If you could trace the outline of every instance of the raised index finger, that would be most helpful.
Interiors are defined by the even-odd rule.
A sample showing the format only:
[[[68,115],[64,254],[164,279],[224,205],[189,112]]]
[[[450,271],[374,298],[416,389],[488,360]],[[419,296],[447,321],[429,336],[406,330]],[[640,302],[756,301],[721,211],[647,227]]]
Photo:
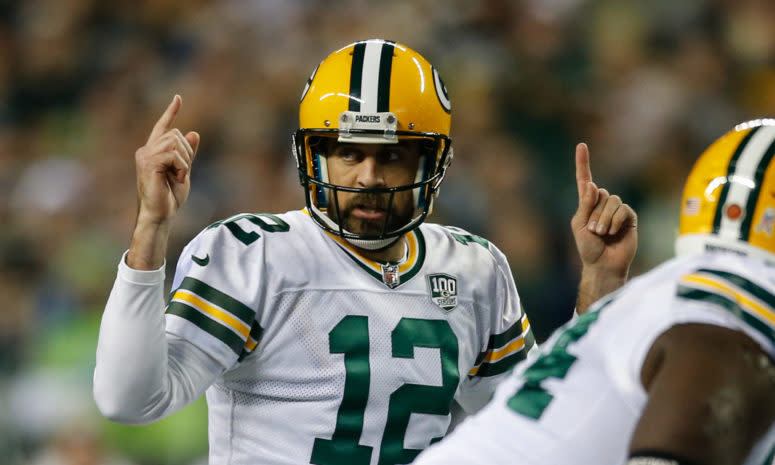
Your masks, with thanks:
[[[581,201],[586,190],[587,184],[592,181],[592,176],[590,166],[590,159],[588,146],[584,143],[579,143],[576,147],[575,157],[576,173],[576,177],[579,200]]]
[[[182,102],[182,100],[180,96],[176,94],[162,115],[156,123],[147,141],[151,142],[165,133],[171,128]]]

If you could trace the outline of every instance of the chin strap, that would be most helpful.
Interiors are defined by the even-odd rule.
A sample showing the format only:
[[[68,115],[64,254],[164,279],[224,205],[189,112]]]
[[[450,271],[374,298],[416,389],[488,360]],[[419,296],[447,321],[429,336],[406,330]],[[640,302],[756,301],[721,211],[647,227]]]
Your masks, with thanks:
[[[399,237],[393,237],[384,239],[370,240],[360,239],[346,238],[342,238],[351,244],[359,248],[367,250],[377,250],[385,248],[391,245],[401,238]]]

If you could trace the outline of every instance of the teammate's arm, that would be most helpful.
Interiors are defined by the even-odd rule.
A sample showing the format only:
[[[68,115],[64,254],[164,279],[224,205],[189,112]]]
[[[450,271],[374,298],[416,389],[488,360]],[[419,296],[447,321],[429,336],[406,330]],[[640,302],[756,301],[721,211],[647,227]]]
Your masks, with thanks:
[[[679,463],[703,465],[729,465],[742,463],[756,441],[775,420],[775,366],[759,345],[742,332],[718,326],[699,324],[682,324],[669,329],[656,340],[647,356],[641,372],[641,381],[648,394],[648,401],[632,437],[630,453],[636,456],[655,456],[672,457]]]
[[[629,269],[637,248],[637,215],[629,205],[623,203],[619,196],[610,194],[606,189],[598,188],[592,179],[588,146],[581,142],[576,148],[575,158],[577,187],[579,202],[578,208],[571,220],[571,227],[582,263],[582,270],[576,306],[577,312],[582,313],[595,301],[622,286],[627,280]]]

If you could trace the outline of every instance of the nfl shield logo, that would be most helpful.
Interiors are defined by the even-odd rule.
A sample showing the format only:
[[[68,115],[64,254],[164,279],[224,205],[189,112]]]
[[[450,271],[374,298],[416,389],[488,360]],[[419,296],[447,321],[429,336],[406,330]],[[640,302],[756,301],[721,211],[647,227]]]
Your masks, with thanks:
[[[398,265],[394,264],[381,264],[383,281],[386,285],[392,289],[396,287],[400,284],[400,277],[399,272]]]
[[[438,306],[443,310],[449,312],[457,306],[457,278],[446,274],[433,274],[427,276],[427,282],[432,302]]]

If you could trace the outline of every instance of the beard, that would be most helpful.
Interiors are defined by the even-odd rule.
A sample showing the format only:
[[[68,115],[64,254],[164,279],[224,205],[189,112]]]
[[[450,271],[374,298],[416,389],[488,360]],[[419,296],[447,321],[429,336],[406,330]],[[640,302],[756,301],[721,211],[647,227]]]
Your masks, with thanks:
[[[335,202],[335,197],[331,194],[331,202],[333,208],[329,208],[328,213],[330,218],[344,229],[352,233],[375,236],[397,230],[409,223],[412,219],[413,213],[411,191],[396,192],[392,202],[389,206],[390,194],[386,193],[371,193],[357,194],[343,202]],[[385,212],[385,218],[373,219],[359,218],[352,215],[352,211],[357,208],[373,209]]]

